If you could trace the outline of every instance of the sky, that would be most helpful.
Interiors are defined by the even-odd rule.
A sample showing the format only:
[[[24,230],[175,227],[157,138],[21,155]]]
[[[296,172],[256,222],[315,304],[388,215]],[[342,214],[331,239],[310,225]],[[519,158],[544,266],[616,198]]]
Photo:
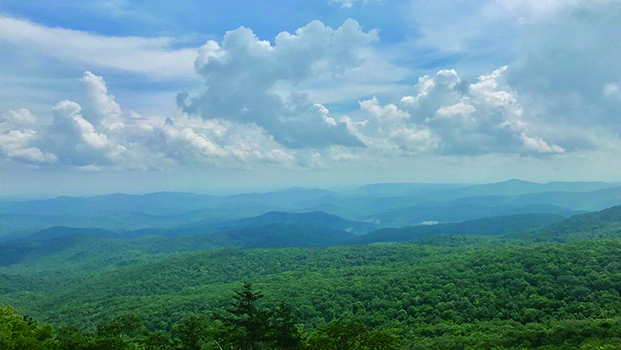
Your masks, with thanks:
[[[222,193],[275,189],[293,186],[339,188],[379,182],[482,183],[516,178],[534,181],[621,181],[621,0],[419,0],[191,1],[67,0],[45,1],[3,0],[0,9],[0,190],[1,196],[88,195],[117,192],[136,193],[167,191]]]

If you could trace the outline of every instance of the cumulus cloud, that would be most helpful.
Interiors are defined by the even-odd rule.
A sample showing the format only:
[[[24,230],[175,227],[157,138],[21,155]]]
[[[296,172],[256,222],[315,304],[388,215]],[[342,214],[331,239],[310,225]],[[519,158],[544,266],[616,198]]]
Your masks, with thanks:
[[[221,119],[259,126],[280,143],[290,148],[320,147],[334,144],[348,146],[363,146],[359,139],[350,133],[346,125],[326,116],[324,109],[320,108],[304,93],[295,90],[295,86],[302,81],[319,76],[332,76],[344,74],[348,70],[358,67],[363,63],[360,51],[377,38],[377,31],[364,32],[356,21],[347,19],[341,27],[333,29],[318,21],[314,21],[292,33],[282,32],[275,37],[274,44],[260,39],[249,29],[243,27],[227,32],[221,42],[209,41],[199,49],[199,55],[195,63],[196,72],[204,77],[208,89],[204,94],[191,97],[187,94],[180,94],[177,101],[186,113],[201,115],[204,119]],[[279,94],[276,89],[285,84],[289,93]]]
[[[87,70],[79,81],[83,84],[85,95],[90,103],[86,105],[86,115],[90,117],[89,121],[94,124],[108,128],[115,128],[122,127],[122,110],[118,103],[116,103],[114,96],[108,93],[108,89],[102,77],[93,74]]]
[[[428,128],[419,126],[412,122],[410,114],[393,104],[389,104],[384,106],[380,105],[378,99],[374,97],[371,100],[359,101],[362,120],[355,121],[348,118],[345,119],[350,129],[355,134],[364,142],[371,151],[376,151],[382,154],[395,154],[410,155],[430,152],[438,147],[439,139]]]
[[[61,101],[52,108],[53,121],[46,125],[37,125],[36,118],[26,109],[11,111],[0,117],[0,151],[7,159],[38,164],[51,163],[73,167],[79,170],[91,171],[106,168],[139,169],[160,169],[186,165],[201,166],[247,167],[257,163],[287,163],[296,161],[294,152],[284,148],[267,135],[258,127],[220,120],[204,120],[198,117],[180,116],[175,118],[143,117],[134,112],[125,113],[108,91],[103,78],[86,71],[81,80],[86,98],[82,105],[70,100]]]
[[[103,78],[87,71],[81,79],[85,98],[81,104],[67,100],[59,102],[52,110],[53,122],[47,125],[38,125],[34,116],[26,110],[12,111],[3,115],[1,121],[0,150],[7,159],[40,164],[52,163],[72,166],[86,171],[107,168],[158,169],[182,166],[251,167],[260,164],[286,164],[305,167],[327,167],[334,162],[373,161],[387,157],[437,154],[452,155],[483,155],[488,153],[551,155],[567,153],[564,147],[545,138],[553,134],[543,128],[532,128],[537,121],[522,108],[519,95],[506,82],[507,67],[503,67],[472,82],[466,82],[453,70],[440,70],[435,74],[421,77],[413,88],[414,94],[402,97],[399,103],[382,105],[377,97],[359,101],[359,110],[349,116],[332,115],[326,106],[312,103],[295,93],[280,102],[290,104],[308,118],[304,111],[314,110],[313,118],[301,124],[301,128],[287,131],[288,140],[282,138],[283,134],[272,134],[268,124],[254,123],[242,116],[235,118],[209,118],[188,114],[172,117],[147,117],[123,110],[109,91]],[[353,144],[340,142],[334,135],[341,131],[358,142]],[[301,147],[300,140],[320,137],[325,141]],[[293,122],[278,121],[280,126],[291,126]],[[565,140],[585,135],[565,135]]]
[[[75,102],[66,100],[58,103],[52,110],[53,122],[47,129],[47,131],[41,139],[41,147],[46,147],[52,152],[57,155],[62,162],[72,165],[81,166],[93,164],[102,165],[111,163],[117,157],[127,149],[121,145],[115,145],[108,137],[105,133],[97,130],[89,121],[85,119],[81,113],[81,106]]]
[[[562,147],[548,142],[538,135],[533,136],[529,126],[530,121],[525,115],[517,94],[507,83],[505,78],[507,67],[503,67],[487,75],[482,75],[475,82],[467,83],[453,70],[440,70],[434,76],[429,75],[421,77],[414,88],[415,94],[402,97],[399,106],[392,104],[382,106],[376,98],[360,102],[361,113],[356,120],[347,119],[348,126],[369,148],[401,154],[411,154],[432,153],[474,155],[493,153],[512,153],[559,154],[565,151]]]
[[[417,105],[417,112],[438,125],[427,124],[443,138],[457,140],[465,134],[473,136],[464,148],[457,147],[467,152],[473,152],[471,145],[486,145],[506,132],[506,152],[521,145],[522,149],[541,154],[556,154],[589,150],[593,151],[614,144],[618,146],[618,135],[621,131],[619,82],[621,54],[621,46],[616,38],[621,34],[621,0],[556,0],[552,1],[490,0],[463,2],[442,0],[432,3],[412,2],[409,15],[422,35],[412,40],[411,45],[428,47],[439,56],[458,53],[465,58],[458,64],[463,67],[489,65],[491,61],[509,65],[499,79],[490,74],[487,81],[479,82],[479,90],[490,84],[500,84],[498,89],[479,91],[478,100],[490,102],[479,105],[465,101],[459,106],[461,97],[450,97],[453,102],[443,104],[445,108],[436,111],[432,106],[433,115],[421,105]],[[508,120],[503,127],[475,132],[468,128],[498,125],[477,122],[485,112],[480,109],[484,106],[488,109],[487,118],[501,115]],[[407,105],[413,105],[418,96],[431,86],[432,81],[426,80],[427,85],[419,84],[417,93],[402,100],[401,107],[413,114]],[[439,124],[451,119],[456,123],[462,123],[465,128],[463,134],[452,137],[445,133],[455,128],[439,128]],[[491,113],[493,99],[498,103],[496,109],[508,109],[501,113]],[[474,89],[463,78],[457,89]],[[476,91],[469,91],[470,99],[474,99]],[[502,150],[501,144],[496,144],[493,149]],[[484,147],[478,147],[480,152],[486,152]],[[434,90],[439,91],[438,84],[434,84]],[[490,139],[484,135],[497,135]],[[523,116],[517,115],[520,109]]]
[[[33,144],[37,138],[37,133],[34,129],[36,122],[36,118],[26,109],[21,109],[16,111],[10,111],[0,116],[0,152],[6,158],[29,163],[52,163],[56,161],[56,157],[52,154],[48,152],[44,152]]]
[[[562,147],[555,145],[550,145],[545,141],[538,137],[533,138],[529,137],[523,133],[519,135],[522,140],[525,147],[529,150],[542,153],[563,153],[566,151]]]
[[[621,46],[606,35],[621,32],[621,8],[614,1],[576,2],[566,6],[555,2],[541,9],[537,4],[500,1],[493,6],[526,18],[519,26],[524,38],[516,61],[476,77],[451,69],[442,69],[419,78],[407,95],[370,97],[375,93],[365,87],[347,99],[358,102],[358,108],[342,114],[330,111],[331,105],[308,88],[314,82],[336,81],[369,71],[374,75],[373,43],[379,39],[376,30],[364,31],[355,20],[348,20],[335,30],[316,20],[292,33],[282,32],[271,41],[260,40],[251,29],[243,27],[227,32],[220,41],[209,41],[194,54],[193,69],[205,82],[205,90],[199,94],[179,93],[176,101],[183,113],[172,116],[144,116],[122,108],[111,93],[102,77],[86,71],[81,79],[83,99],[79,101],[61,101],[52,110],[53,122],[43,125],[27,110],[11,111],[0,116],[0,152],[7,159],[35,164],[69,165],[82,170],[96,170],[105,167],[152,169],[191,166],[251,167],[258,164],[284,164],[308,167],[327,167],[336,163],[358,162],[369,163],[388,158],[434,155],[450,156],[523,155],[549,159],[567,158],[571,155],[619,150],[621,95],[620,70]],[[17,21],[23,30],[43,31],[54,40],[65,40],[87,34],[43,29],[27,22],[1,17],[0,33],[6,29],[6,21]],[[166,41],[141,42],[129,41],[141,49],[168,52]],[[121,45],[109,37],[101,45]],[[559,17],[550,21],[550,12]],[[400,72],[394,80],[403,79]]]

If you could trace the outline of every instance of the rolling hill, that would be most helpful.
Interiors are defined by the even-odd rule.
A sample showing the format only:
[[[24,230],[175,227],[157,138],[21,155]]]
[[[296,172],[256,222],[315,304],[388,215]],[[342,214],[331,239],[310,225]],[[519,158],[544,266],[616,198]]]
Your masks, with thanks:
[[[360,234],[369,232],[376,228],[374,224],[363,222],[358,222],[344,219],[338,216],[318,211],[303,213],[292,213],[272,211],[259,216],[216,223],[206,222],[208,223],[195,223],[181,228],[184,229],[203,227],[213,230],[218,229],[237,229],[279,223],[284,224],[317,225],[336,230],[340,230]]]
[[[550,214],[563,216],[567,217],[582,212],[547,204],[540,204],[520,206],[487,205],[467,204],[460,204],[420,205],[403,207],[397,208],[382,212],[361,217],[361,220],[375,223],[381,227],[399,227],[417,225],[427,222],[454,223],[490,217],[505,216],[536,213],[541,214]]]
[[[576,210],[589,211],[600,210],[617,205],[621,205],[621,186],[585,192],[547,192],[526,194],[515,196],[492,196],[470,197],[462,198],[450,201],[451,205],[477,205],[515,207],[519,207],[544,204]]]
[[[294,213],[305,213],[317,211],[340,216],[347,220],[372,222],[382,227],[397,227],[416,224],[426,221],[457,222],[486,217],[530,213],[550,213],[568,216],[584,211],[599,210],[609,206],[620,204],[621,189],[618,185],[599,182],[556,182],[541,184],[517,180],[512,180],[493,184],[479,185],[451,184],[418,184],[414,183],[366,185],[356,189],[338,192],[316,189],[291,188],[280,191],[221,196],[188,193],[162,192],[140,195],[116,194],[87,197],[60,197],[42,200],[0,200],[0,240],[4,237],[24,235],[55,226],[95,228],[119,232],[153,228],[160,229],[174,229],[192,225],[239,220],[265,214],[274,211]],[[369,231],[365,228],[356,232]]]
[[[153,230],[140,230],[121,234],[105,230],[64,227],[53,227],[19,239],[3,242],[0,246],[0,266],[8,266],[18,264],[25,264],[44,270],[51,261],[60,268],[67,267],[74,268],[79,265],[81,269],[97,269],[102,266],[121,263],[159,254],[222,248],[268,248],[291,247],[324,247],[344,244],[357,236],[353,233],[335,229],[322,225],[305,222],[297,223],[282,223],[274,222],[239,228],[218,230],[208,233],[180,236],[170,236],[168,230],[163,230],[160,235],[147,235]]]
[[[536,242],[550,241],[557,242],[563,242],[612,238],[621,238],[621,206],[615,206],[601,211],[574,216],[548,226],[522,232],[517,232],[506,235],[505,238],[526,240]]]
[[[558,215],[548,214],[524,214],[510,216],[492,217],[456,223],[411,226],[394,229],[381,229],[353,239],[352,242],[363,244],[379,242],[404,242],[431,236],[460,235],[485,236],[494,236],[506,234],[512,232],[520,232],[524,230],[548,225],[552,223],[561,221],[563,217]]]

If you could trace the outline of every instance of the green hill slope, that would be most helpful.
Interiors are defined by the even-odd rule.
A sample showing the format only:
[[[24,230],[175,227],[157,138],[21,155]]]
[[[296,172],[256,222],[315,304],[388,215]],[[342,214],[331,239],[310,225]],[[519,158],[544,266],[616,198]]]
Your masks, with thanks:
[[[377,242],[403,242],[431,236],[450,235],[460,235],[489,236],[500,235],[548,225],[555,222],[561,221],[564,217],[551,214],[525,214],[518,215],[495,217],[474,220],[457,223],[412,226],[395,229],[381,229],[356,238],[351,242],[362,244]]]
[[[158,254],[221,248],[267,248],[290,247],[322,247],[345,244],[355,237],[353,233],[311,223],[299,223],[273,223],[236,229],[221,230],[204,234],[197,234],[178,237],[168,236],[169,230],[159,230],[161,235],[146,236],[154,233],[153,230],[143,230],[120,234],[104,230],[63,227],[54,227],[17,240],[0,243],[0,266],[10,266],[21,264],[21,269],[40,271],[48,269],[68,271],[72,274],[74,269],[92,271],[112,266],[127,264],[146,259],[156,259]],[[135,236],[139,238],[128,239]]]
[[[537,242],[547,241],[562,242],[611,238],[621,238],[621,206],[615,206],[601,211],[574,216],[549,226],[523,232],[509,234],[505,236],[506,238],[527,240]]]
[[[189,251],[208,244],[219,246],[284,246],[308,241],[330,244],[329,239],[351,239],[353,234],[342,231],[332,232],[324,227],[298,227],[286,224],[276,224],[181,238],[147,237],[136,240],[109,239],[95,236],[73,235],[47,240],[40,249],[58,249],[58,254],[41,254],[7,266],[0,266],[0,303],[17,306],[22,313],[57,324],[72,324],[87,328],[125,313],[140,314],[149,329],[169,331],[192,315],[221,313],[230,302],[230,292],[244,281],[252,281],[266,296],[264,306],[274,310],[282,300],[291,306],[303,330],[316,336],[327,324],[337,326],[341,320],[354,319],[368,327],[388,332],[399,339],[406,349],[587,349],[601,347],[609,350],[620,344],[621,318],[621,239],[599,239],[565,243],[528,243],[497,239],[505,232],[560,219],[552,216],[526,216],[488,219],[446,226],[459,234],[450,236],[433,234],[417,238],[410,243],[379,243],[321,248],[217,249]],[[603,232],[614,232],[621,218],[621,208],[615,207],[603,211],[577,216],[540,228],[523,231],[522,235],[556,231],[558,237],[596,238],[614,236]],[[497,235],[468,236],[473,231]],[[441,225],[421,228],[428,230]]]
[[[189,314],[220,310],[228,304],[230,292],[244,280],[250,280],[266,294],[266,305],[273,307],[284,299],[293,307],[305,328],[312,330],[345,314],[353,314],[367,325],[396,332],[406,343],[436,349],[476,348],[512,345],[533,348],[549,343],[559,345],[569,340],[579,345],[594,335],[568,333],[559,340],[547,332],[557,332],[568,327],[593,327],[621,313],[621,263],[618,253],[621,249],[621,240],[599,240],[561,244],[540,244],[529,246],[479,247],[457,248],[425,247],[409,244],[383,244],[315,249],[224,250],[171,255],[156,262],[137,263],[87,277],[81,281],[56,285],[37,283],[36,279],[17,281],[7,274],[0,275],[0,302],[18,306],[24,313],[56,323],[93,324],[125,312],[140,314],[151,329],[170,329],[171,325]],[[544,332],[527,344],[518,335],[533,326]],[[5,288],[8,280],[14,287],[10,290]],[[556,328],[560,321],[564,327]]]

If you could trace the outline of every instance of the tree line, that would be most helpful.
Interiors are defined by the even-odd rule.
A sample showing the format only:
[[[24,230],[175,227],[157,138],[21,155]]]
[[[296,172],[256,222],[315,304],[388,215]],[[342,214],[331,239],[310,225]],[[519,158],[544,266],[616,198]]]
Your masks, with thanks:
[[[244,282],[243,286],[235,291],[230,304],[225,311],[208,317],[204,315],[194,316],[176,324],[171,332],[151,331],[146,328],[139,316],[132,314],[124,314],[111,321],[104,321],[98,324],[95,330],[83,330],[73,326],[66,325],[55,329],[52,325],[39,323],[27,316],[20,316],[13,307],[7,306],[0,308],[0,348],[7,350],[205,350],[209,349],[254,350],[343,349],[372,349],[385,350],[398,349],[400,341],[396,335],[386,332],[373,329],[354,317],[342,317],[322,327],[311,335],[303,331],[298,318],[290,306],[283,302],[273,309],[262,307],[258,303],[264,296],[261,291],[254,290],[251,283]]]

